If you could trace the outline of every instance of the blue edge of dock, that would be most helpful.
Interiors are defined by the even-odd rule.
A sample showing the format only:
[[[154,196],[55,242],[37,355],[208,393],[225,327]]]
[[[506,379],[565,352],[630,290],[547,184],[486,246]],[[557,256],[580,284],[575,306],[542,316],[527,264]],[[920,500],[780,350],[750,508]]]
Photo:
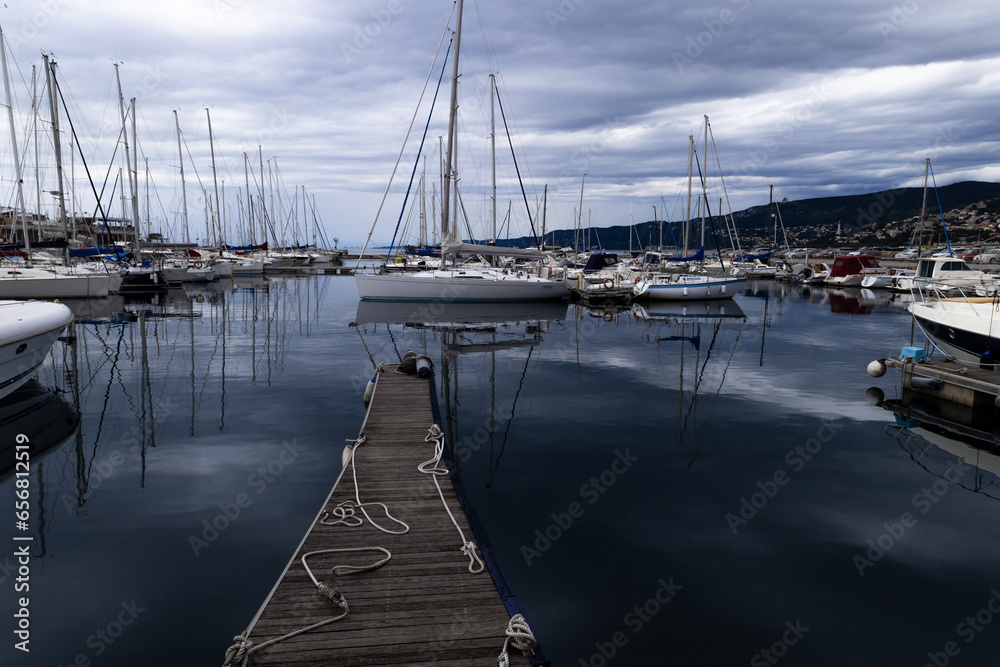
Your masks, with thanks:
[[[490,574],[496,585],[506,608],[512,617],[517,614],[521,614],[533,629],[531,620],[513,589],[496,557],[493,547],[481,522],[468,497],[449,443],[446,443],[443,454],[457,498],[469,523]],[[442,424],[434,373],[430,373],[429,380],[432,412],[435,423]],[[546,666],[551,664],[541,643],[536,636],[535,654],[529,658],[532,665]]]

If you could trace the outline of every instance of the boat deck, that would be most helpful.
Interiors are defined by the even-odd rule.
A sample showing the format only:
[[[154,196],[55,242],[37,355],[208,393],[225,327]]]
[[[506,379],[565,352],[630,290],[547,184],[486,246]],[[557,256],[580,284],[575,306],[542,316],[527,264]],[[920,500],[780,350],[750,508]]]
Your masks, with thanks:
[[[248,664],[317,667],[376,665],[496,666],[511,618],[509,592],[503,599],[489,569],[473,575],[457,529],[445,510],[433,477],[416,469],[434,456],[434,442],[424,441],[434,420],[428,379],[395,373],[396,366],[386,366],[380,374],[363,430],[365,441],[354,450],[354,469],[348,464],[323,507],[330,513],[347,501],[384,502],[391,514],[410,526],[407,534],[386,534],[367,521],[359,528],[315,522],[249,628],[248,638],[256,645],[341,614],[343,609],[320,595],[302,564],[301,555],[320,550],[381,547],[391,552],[391,561],[373,572],[336,576],[330,569],[337,564],[366,565],[385,557],[381,552],[327,553],[307,558],[315,577],[340,593],[350,607],[346,617],[252,652]],[[446,475],[437,477],[448,506],[468,541],[475,538],[454,488]],[[512,646],[508,650],[511,665],[548,664],[540,648],[531,662]],[[366,506],[369,515],[388,530],[401,531],[378,506]],[[231,664],[242,664],[242,655]]]

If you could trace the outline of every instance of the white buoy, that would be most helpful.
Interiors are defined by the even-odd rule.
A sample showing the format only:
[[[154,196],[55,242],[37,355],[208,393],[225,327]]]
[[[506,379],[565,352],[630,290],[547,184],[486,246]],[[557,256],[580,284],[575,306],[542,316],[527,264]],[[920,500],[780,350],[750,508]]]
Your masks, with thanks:
[[[875,378],[882,377],[886,372],[886,365],[880,360],[874,360],[868,364],[867,371],[870,376]]]

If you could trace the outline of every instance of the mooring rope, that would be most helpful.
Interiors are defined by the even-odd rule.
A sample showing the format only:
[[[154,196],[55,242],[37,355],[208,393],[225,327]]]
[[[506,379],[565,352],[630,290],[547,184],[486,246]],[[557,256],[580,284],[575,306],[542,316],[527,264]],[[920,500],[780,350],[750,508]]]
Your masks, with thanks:
[[[373,563],[361,566],[345,565],[335,565],[330,569],[333,574],[340,576],[372,571],[388,563],[392,559],[389,551],[380,547],[359,547],[357,548],[337,548],[313,551],[302,555],[301,560],[306,571],[316,587],[318,594],[341,608],[343,612],[339,615],[293,631],[281,636],[256,645],[249,639],[248,631],[234,637],[234,645],[227,650],[223,667],[227,667],[238,664],[242,667],[246,667],[252,654],[267,647],[312,630],[345,618],[350,612],[346,599],[335,589],[318,580],[307,563],[307,557],[327,553],[346,553],[376,551],[385,554],[385,558]]]
[[[467,540],[462,530],[449,507],[437,478],[448,473],[448,469],[440,464],[444,449],[444,436],[438,424],[431,424],[424,442],[435,442],[434,457],[418,465],[418,472],[431,475],[445,509],[453,524],[459,533],[462,544],[461,552],[471,559],[468,568],[470,573],[477,574],[484,571],[485,566],[478,553],[477,545],[473,541]]]
[[[363,525],[363,520],[355,514],[355,508],[359,509],[366,519],[377,529],[388,534],[399,535],[408,533],[410,528],[405,522],[392,516],[385,504],[380,502],[372,502],[364,503],[360,500],[355,461],[356,451],[366,440],[366,436],[360,435],[355,441],[351,451],[350,462],[355,489],[355,501],[347,500],[340,503],[332,509],[334,520],[326,521],[331,512],[324,512],[320,520],[322,525],[345,525],[355,527]],[[380,506],[389,520],[401,526],[403,530],[391,530],[380,525],[372,519],[364,508],[373,505]]]
[[[517,614],[510,619],[506,632],[507,637],[501,653],[498,657],[498,667],[509,667],[508,647],[512,645],[516,649],[520,650],[523,656],[534,655],[534,651],[537,645],[537,641],[532,632],[525,618],[521,614]]]

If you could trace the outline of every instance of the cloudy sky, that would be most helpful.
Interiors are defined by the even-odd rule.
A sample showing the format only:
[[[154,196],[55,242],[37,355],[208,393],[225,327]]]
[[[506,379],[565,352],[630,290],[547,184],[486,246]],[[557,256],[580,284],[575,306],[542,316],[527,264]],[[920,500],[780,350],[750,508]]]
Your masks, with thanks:
[[[852,0],[805,3],[752,0],[658,2],[467,0],[461,58],[459,171],[464,208],[475,235],[484,237],[489,213],[489,73],[495,74],[533,217],[548,184],[547,228],[572,228],[584,172],[583,221],[605,226],[647,219],[661,202],[668,220],[681,217],[686,190],[689,134],[696,138],[698,161],[713,175],[721,168],[732,210],[767,202],[769,183],[780,200],[868,192],[922,183],[924,158],[930,156],[938,185],[970,179],[1000,181],[998,97],[1000,90],[1000,15],[985,0],[879,2]],[[454,6],[447,0],[358,0],[350,2],[231,0],[121,2],[117,0],[9,1],[1,12],[28,206],[36,203],[31,102],[33,64],[40,80],[39,168],[42,192],[57,189],[41,57],[50,53],[85,158],[106,206],[123,154],[116,147],[120,125],[113,63],[119,62],[124,98],[137,98],[140,209],[146,211],[147,158],[152,227],[182,239],[179,161],[173,110],[177,110],[183,136],[191,237],[205,238],[205,192],[214,193],[205,108],[210,108],[220,189],[224,180],[226,220],[233,229],[240,212],[236,188],[245,186],[244,151],[250,156],[252,192],[259,193],[261,148],[268,207],[273,196],[277,219],[290,222],[298,185],[312,197],[329,236],[352,248],[365,241],[413,117],[417,118],[373,238],[378,243],[391,239],[442,64],[432,61]],[[497,115],[498,218],[512,211],[511,236],[530,232],[499,109]],[[438,138],[446,133],[449,63],[424,145],[428,217],[439,189]],[[96,209],[78,155],[70,166],[66,115],[61,118],[65,173],[73,172],[77,211]],[[5,204],[15,202],[12,153],[6,133],[0,153]],[[716,149],[704,150],[703,116],[709,116]],[[725,196],[717,179],[709,201]],[[51,212],[54,197],[42,194],[42,207]],[[402,214],[415,230],[416,211]],[[433,70],[421,108],[416,105]]]

